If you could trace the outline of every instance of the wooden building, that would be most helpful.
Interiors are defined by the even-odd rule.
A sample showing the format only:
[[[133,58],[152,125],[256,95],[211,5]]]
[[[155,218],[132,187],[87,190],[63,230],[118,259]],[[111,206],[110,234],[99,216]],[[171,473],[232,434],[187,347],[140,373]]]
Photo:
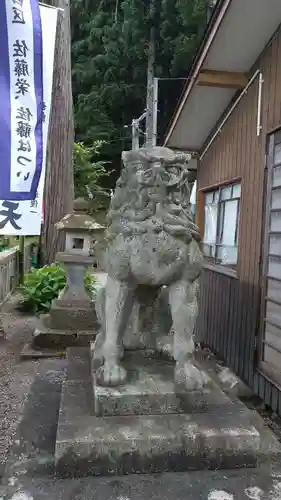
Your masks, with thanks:
[[[202,233],[202,246],[206,259],[202,280],[200,308],[196,334],[198,339],[206,344],[274,410],[281,414],[281,25],[281,0],[218,0],[179,102],[167,131],[165,146],[194,153],[193,167],[197,169],[197,220]]]

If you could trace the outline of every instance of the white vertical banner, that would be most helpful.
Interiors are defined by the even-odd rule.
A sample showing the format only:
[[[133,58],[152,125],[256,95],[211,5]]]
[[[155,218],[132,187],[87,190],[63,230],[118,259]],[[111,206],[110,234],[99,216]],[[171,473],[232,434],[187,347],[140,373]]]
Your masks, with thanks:
[[[1,161],[0,170],[1,174],[0,191],[0,199],[14,201],[34,199],[37,191],[42,168],[43,156],[43,58],[41,17],[38,0],[1,0],[0,5],[0,126],[1,134],[0,141]]]
[[[41,23],[42,28],[43,70],[43,90],[44,112],[44,118],[42,131],[43,153],[43,161],[40,179],[36,196],[33,200],[15,201],[11,205],[10,200],[0,201],[0,235],[15,235],[19,236],[30,235],[39,235],[41,231],[41,223],[43,203],[44,184],[45,180],[48,133],[51,108],[54,58],[56,36],[57,18],[57,9],[41,5],[40,4]]]

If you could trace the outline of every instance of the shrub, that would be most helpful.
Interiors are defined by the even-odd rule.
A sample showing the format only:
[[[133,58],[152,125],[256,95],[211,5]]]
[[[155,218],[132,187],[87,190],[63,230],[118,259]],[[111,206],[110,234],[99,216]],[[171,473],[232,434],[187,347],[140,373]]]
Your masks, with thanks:
[[[57,298],[60,292],[66,284],[66,278],[65,273],[62,267],[56,264],[45,266],[39,269],[32,270],[30,273],[25,276],[24,283],[22,287],[22,292],[25,309],[29,310],[35,313],[40,312],[48,312],[50,308],[53,299]]]
[[[35,269],[25,276],[24,283],[21,289],[23,300],[23,306],[26,311],[30,311],[34,313],[47,313],[50,309],[52,301],[57,298],[60,292],[64,287],[66,283],[66,275],[64,269],[58,264],[52,264],[54,265],[45,266],[39,269]],[[85,286],[92,298],[95,294],[95,285],[94,287],[95,279],[91,274],[87,273],[85,277]]]
[[[92,299],[96,296],[96,288],[95,283],[96,285],[96,279],[93,274],[92,274],[88,272],[85,275],[84,285],[89,294]]]

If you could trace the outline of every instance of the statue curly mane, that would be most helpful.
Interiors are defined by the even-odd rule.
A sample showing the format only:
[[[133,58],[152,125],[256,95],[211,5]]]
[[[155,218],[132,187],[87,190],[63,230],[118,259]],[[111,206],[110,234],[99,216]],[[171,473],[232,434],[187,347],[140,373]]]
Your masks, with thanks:
[[[115,193],[112,199],[108,217],[109,221],[108,236],[111,240],[117,235],[142,234],[149,232],[160,233],[161,231],[189,243],[192,238],[199,239],[198,229],[193,222],[190,213],[190,192],[188,184],[188,174],[186,157],[177,155],[172,151],[166,148],[161,148],[161,157],[158,153],[160,148],[155,148],[148,153],[144,148],[134,151],[124,152],[122,157],[124,166],[116,185]]]
[[[191,363],[194,350],[193,333],[197,312],[197,296],[200,274],[202,269],[203,257],[196,239],[199,239],[198,230],[190,215],[190,193],[188,183],[189,179],[186,158],[166,148],[142,148],[138,150],[124,152],[122,158],[124,167],[117,183],[116,190],[110,206],[108,236],[110,240],[106,250],[106,260],[107,282],[105,289],[101,291],[96,304],[101,329],[95,343],[94,353],[95,379],[98,384],[108,386],[122,385],[127,379],[127,372],[121,361],[126,345],[126,332],[138,339],[137,344],[128,342],[127,346],[160,350],[168,343],[170,353],[176,362],[174,375],[176,384],[185,385],[188,391],[201,390],[204,384],[204,379],[199,369]],[[170,310],[170,321],[167,331],[159,330],[159,339],[155,339],[154,321],[157,308],[156,299],[167,286],[165,310]],[[134,320],[130,327],[129,318],[132,313]],[[143,338],[141,333],[147,329]],[[172,335],[169,330],[172,323]],[[142,314],[150,311],[151,315]]]

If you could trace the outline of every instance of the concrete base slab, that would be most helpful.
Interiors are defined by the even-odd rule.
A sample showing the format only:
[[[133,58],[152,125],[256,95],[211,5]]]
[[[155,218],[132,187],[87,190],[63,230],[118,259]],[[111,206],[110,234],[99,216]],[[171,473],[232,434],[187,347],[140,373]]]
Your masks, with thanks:
[[[96,333],[94,329],[89,331],[59,330],[49,328],[45,328],[41,324],[41,327],[36,328],[33,335],[32,346],[35,350],[42,349],[47,349],[56,350],[58,349],[63,350],[69,347],[76,346],[87,346],[91,341],[95,339]]]
[[[139,473],[153,473],[167,471],[180,471],[204,469],[254,467],[257,463],[261,444],[260,433],[251,423],[248,411],[231,403],[203,413],[191,414],[173,414],[112,416],[100,417],[94,416],[91,406],[92,397],[89,391],[90,371],[84,369],[85,379],[81,378],[81,366],[85,366],[85,358],[89,357],[89,349],[68,349],[68,367],[63,386],[57,434],[55,458],[57,474],[65,476],[80,475],[119,475]]]
[[[56,472],[64,476],[76,474],[87,475],[118,475],[140,473],[154,473],[168,471],[184,471],[188,470],[251,467],[256,466],[260,442],[259,432],[252,426],[248,424],[243,416],[233,415],[211,421],[205,413],[195,418],[185,415],[169,415],[122,417],[107,417],[99,418],[95,417],[76,419],[65,425],[60,422],[56,445]]]
[[[102,387],[96,384],[94,372],[93,375],[94,407],[96,416],[138,415],[176,413],[193,413],[204,412],[212,409],[224,407],[224,411],[231,410],[233,406],[232,402],[216,384],[209,377],[207,383],[203,391],[183,392],[182,388],[177,389],[174,384],[173,380],[174,376],[174,362],[152,357],[144,356],[136,352],[134,353],[126,353],[123,362],[122,362],[128,373],[128,381],[125,385],[118,387]]]
[[[65,357],[67,351],[63,350],[40,349],[34,349],[31,344],[25,344],[22,350],[20,355],[21,359],[37,359],[56,358],[60,358]]]

